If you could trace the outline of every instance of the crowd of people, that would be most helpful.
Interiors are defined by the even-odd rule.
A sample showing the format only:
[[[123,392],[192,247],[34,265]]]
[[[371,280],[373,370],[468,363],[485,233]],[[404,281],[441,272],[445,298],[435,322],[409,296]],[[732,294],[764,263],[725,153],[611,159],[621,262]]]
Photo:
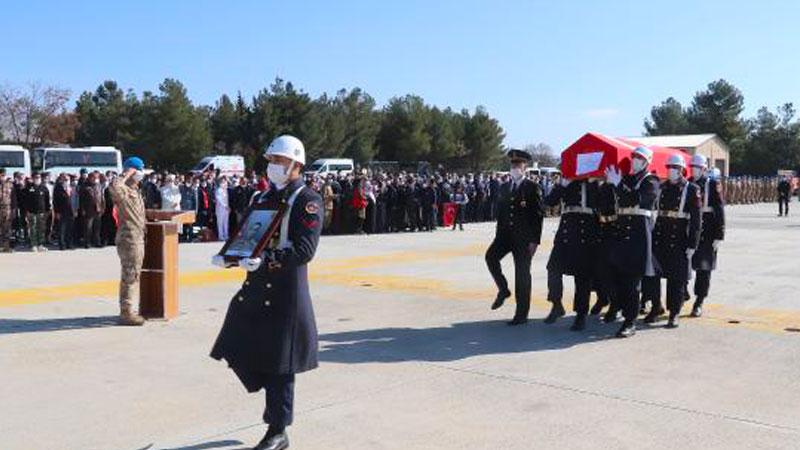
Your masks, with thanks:
[[[345,234],[432,231],[447,224],[452,230],[463,229],[463,223],[496,221],[500,186],[509,181],[509,174],[504,172],[460,173],[440,171],[431,174],[364,172],[305,176],[305,184],[321,195],[325,209],[323,234]],[[26,177],[22,173],[3,174],[0,203],[0,250],[7,252],[14,248],[28,248],[33,251],[114,245],[118,218],[108,187],[117,175],[113,172],[90,172],[84,169],[76,176],[63,174],[54,179],[46,172]],[[141,188],[147,209],[195,211],[196,223],[184,226],[180,239],[184,242],[218,240],[226,240],[242,220],[253,195],[270,189],[265,176],[228,176],[213,172],[180,175],[167,172],[154,172],[144,176]],[[785,200],[780,177],[742,177],[722,177],[719,184],[728,204],[748,204]],[[544,177],[532,176],[546,196],[559,182],[558,175]],[[560,205],[544,208],[547,215],[559,215]]]

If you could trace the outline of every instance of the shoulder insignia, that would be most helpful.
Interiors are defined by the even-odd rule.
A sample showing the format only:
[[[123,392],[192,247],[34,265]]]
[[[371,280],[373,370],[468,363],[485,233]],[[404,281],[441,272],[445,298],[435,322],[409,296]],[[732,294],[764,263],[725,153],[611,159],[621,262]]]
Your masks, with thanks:
[[[311,214],[317,214],[319,211],[319,207],[315,202],[311,201],[306,204],[305,209],[306,213]]]

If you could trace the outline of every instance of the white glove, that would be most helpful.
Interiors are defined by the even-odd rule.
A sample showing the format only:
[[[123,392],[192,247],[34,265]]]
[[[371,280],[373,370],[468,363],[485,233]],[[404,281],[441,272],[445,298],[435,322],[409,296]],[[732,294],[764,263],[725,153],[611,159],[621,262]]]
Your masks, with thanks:
[[[562,187],[566,187],[570,185],[572,180],[569,179],[562,176],[560,180],[560,183]]]
[[[225,261],[224,257],[221,255],[217,254],[213,256],[212,257],[211,261],[212,265],[217,266],[223,268],[227,268],[233,266],[231,265],[234,265],[229,262]]]
[[[262,263],[262,259],[259,257],[254,258],[244,258],[239,261],[239,266],[249,272],[252,272],[258,270]]]
[[[695,251],[694,249],[686,249],[686,254],[688,259],[691,260]]]
[[[712,242],[712,246],[715,251],[717,251],[722,241],[720,240],[715,240]]]
[[[608,166],[605,171],[606,177],[607,182],[615,186],[619,185],[622,179],[622,176],[620,172],[616,167],[612,166]]]

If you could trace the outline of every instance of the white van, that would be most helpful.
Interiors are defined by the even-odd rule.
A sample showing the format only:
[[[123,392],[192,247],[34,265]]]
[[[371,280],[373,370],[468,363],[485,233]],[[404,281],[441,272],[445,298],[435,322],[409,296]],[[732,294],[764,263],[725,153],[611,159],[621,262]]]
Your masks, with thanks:
[[[90,172],[97,171],[103,173],[110,171],[121,173],[122,169],[122,162],[121,151],[113,147],[107,146],[93,146],[82,148],[56,147],[41,147],[34,149],[32,163],[33,169],[39,172],[49,172],[52,179],[56,179],[61,173],[78,176],[81,169],[86,169]]]
[[[15,145],[0,145],[0,168],[6,168],[6,176],[11,177],[16,172],[22,173],[27,177],[31,175],[31,167],[29,151],[21,146]]]
[[[353,159],[338,159],[326,158],[324,159],[319,159],[306,168],[305,173],[311,175],[324,176],[330,173],[335,174],[341,174],[346,175],[352,173],[355,168]]]
[[[201,160],[190,172],[196,175],[209,171],[215,172],[219,170],[219,176],[231,176],[236,175],[242,177],[245,173],[245,168],[244,157],[239,155],[214,155],[202,158]]]

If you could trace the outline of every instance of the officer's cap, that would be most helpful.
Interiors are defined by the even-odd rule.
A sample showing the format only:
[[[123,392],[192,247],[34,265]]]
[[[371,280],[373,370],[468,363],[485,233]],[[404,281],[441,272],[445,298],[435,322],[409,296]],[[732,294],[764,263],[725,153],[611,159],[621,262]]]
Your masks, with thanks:
[[[528,163],[532,160],[532,156],[526,151],[522,149],[514,149],[512,148],[507,151],[506,155],[511,162],[524,162]]]

